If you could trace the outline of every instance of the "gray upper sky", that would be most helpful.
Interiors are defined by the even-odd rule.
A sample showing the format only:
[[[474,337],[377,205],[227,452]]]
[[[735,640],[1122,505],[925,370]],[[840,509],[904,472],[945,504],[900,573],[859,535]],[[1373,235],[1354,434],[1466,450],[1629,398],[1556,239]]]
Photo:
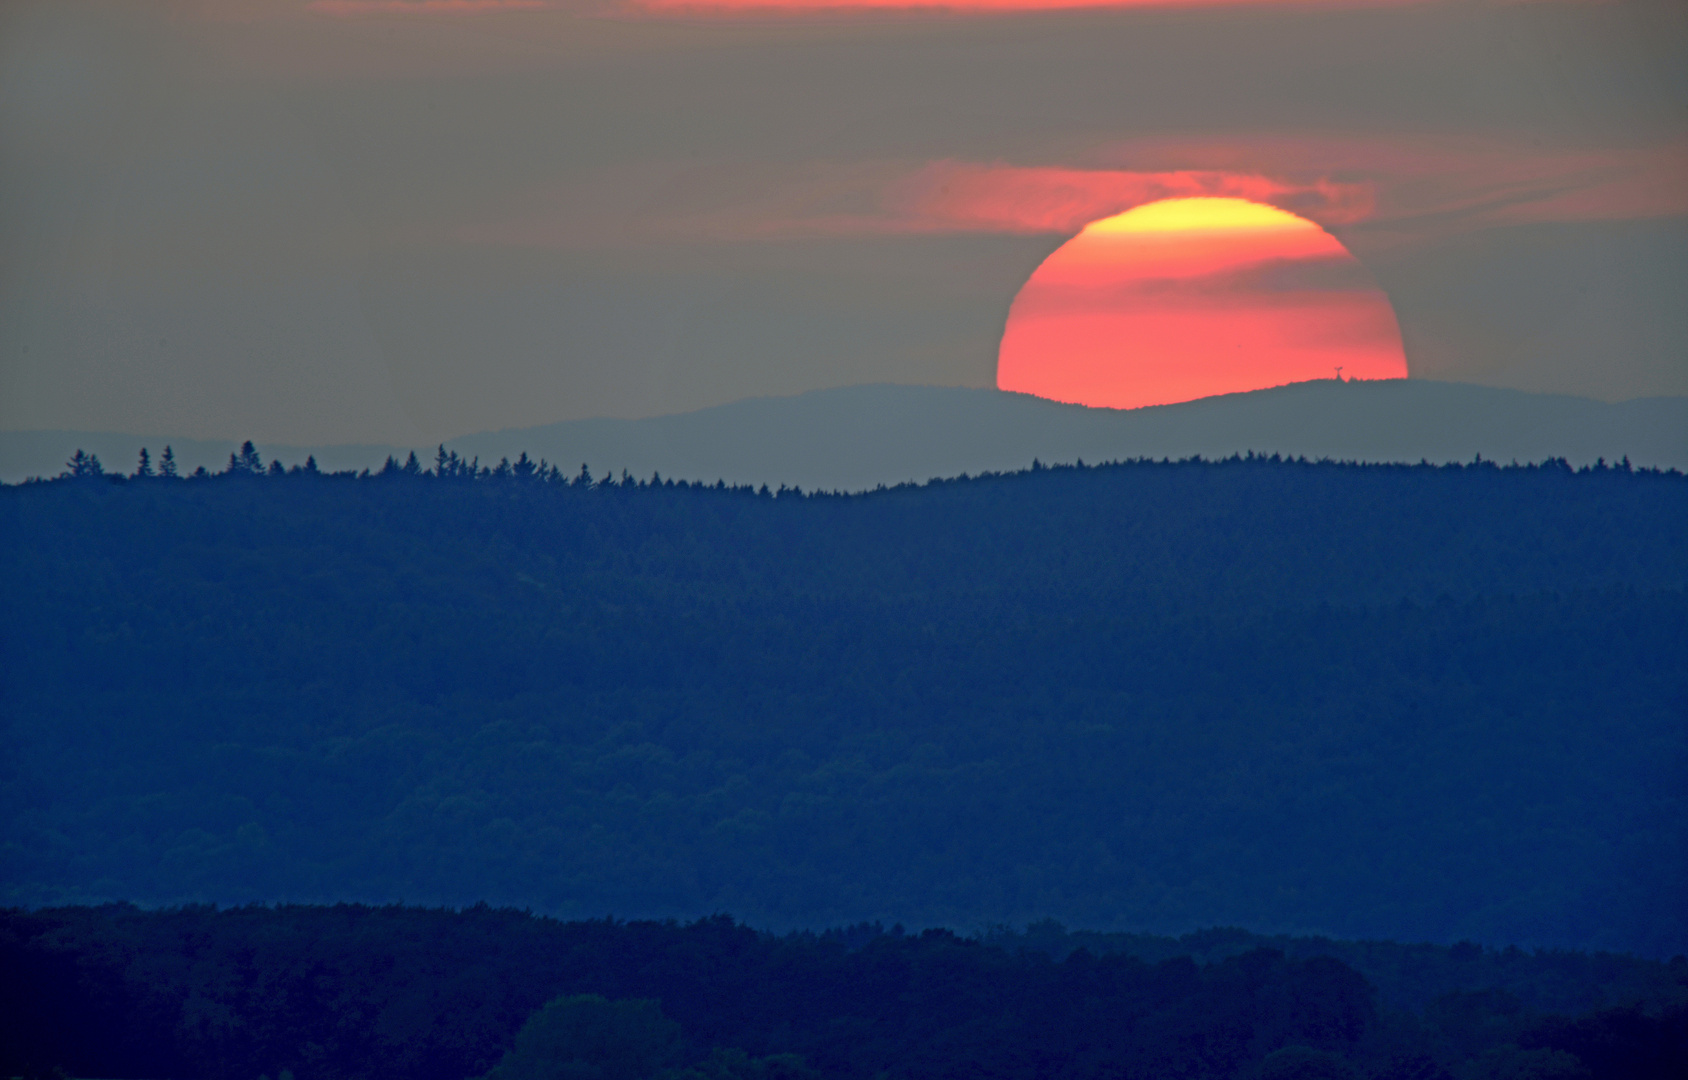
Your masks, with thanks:
[[[1678,3],[1434,3],[1216,6],[1034,13],[858,12],[733,14],[522,0],[238,0],[102,2],[10,0],[0,7],[0,429],[72,428],[295,443],[419,441],[590,416],[651,416],[764,395],[880,381],[990,387],[1007,305],[1036,264],[1085,222],[1161,194],[1213,191],[1266,197],[1326,225],[1358,256],[1397,307],[1413,375],[1617,399],[1688,393],[1688,8]]]

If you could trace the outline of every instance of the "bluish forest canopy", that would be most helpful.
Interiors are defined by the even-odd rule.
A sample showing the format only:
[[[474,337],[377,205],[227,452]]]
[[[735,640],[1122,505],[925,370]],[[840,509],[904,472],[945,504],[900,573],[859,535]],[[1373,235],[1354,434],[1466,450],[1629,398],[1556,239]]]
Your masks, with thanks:
[[[970,929],[1056,917],[1077,928],[1177,933],[1215,924],[1343,936],[1615,949],[1662,957],[1688,949],[1687,890],[1688,478],[1619,468],[1366,466],[1250,459],[1039,469],[846,496],[569,476],[524,460],[489,471],[450,460],[359,477],[265,467],[254,454],[221,475],[180,479],[86,476],[0,488],[4,670],[0,898],[11,904],[281,900],[512,904],[567,917],[733,915],[775,931],[879,920]]]

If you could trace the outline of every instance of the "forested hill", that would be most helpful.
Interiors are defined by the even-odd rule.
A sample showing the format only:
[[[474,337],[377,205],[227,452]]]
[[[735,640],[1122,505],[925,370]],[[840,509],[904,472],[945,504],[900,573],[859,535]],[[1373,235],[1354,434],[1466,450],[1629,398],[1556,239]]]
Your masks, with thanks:
[[[367,478],[264,468],[254,455],[224,475],[184,479],[87,477],[2,488],[4,676],[3,896],[8,902],[348,899],[515,903],[563,915],[696,915],[724,909],[765,927],[834,925],[864,919],[973,927],[1052,916],[1091,930],[1181,931],[1215,923],[1352,936],[1596,946],[1664,955],[1687,949],[1684,778],[1688,773],[1688,479],[1625,468],[1352,466],[1258,459],[1037,470],[841,496],[568,477],[523,461],[494,470],[400,467]]]
[[[1209,932],[1181,940],[1135,938],[1132,951],[1076,948],[1049,925],[984,941],[930,928],[918,934],[876,925],[774,936],[716,917],[689,924],[595,920],[565,923],[483,906],[457,911],[347,905],[142,910],[113,905],[28,912],[0,909],[0,1071],[42,1076],[58,1064],[78,1076],[218,1078],[297,1075],[304,1080],[467,1080],[555,1080],[560,1077],[665,1080],[1441,1080],[1679,1080],[1688,1066],[1688,961],[1654,962],[1616,956],[1307,940],[1265,942],[1239,931]],[[577,1037],[522,1060],[523,1034],[569,1019]]]

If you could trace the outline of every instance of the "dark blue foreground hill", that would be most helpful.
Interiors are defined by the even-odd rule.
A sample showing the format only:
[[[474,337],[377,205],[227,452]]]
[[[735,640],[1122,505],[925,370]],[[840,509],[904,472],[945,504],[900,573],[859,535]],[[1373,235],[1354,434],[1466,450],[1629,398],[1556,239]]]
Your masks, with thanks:
[[[596,920],[565,923],[483,906],[457,911],[349,906],[155,910],[114,906],[0,913],[0,1075],[43,1074],[60,1065],[73,1075],[205,1078],[292,1074],[320,1080],[467,1080],[504,1063],[491,1079],[581,1077],[628,1080],[1411,1080],[1677,1080],[1688,1067],[1688,963],[1572,953],[1262,938],[1218,929],[1177,939],[1067,934],[1048,924],[982,941],[931,928],[917,935],[873,925],[781,936],[755,932],[722,915],[690,924]]]
[[[512,903],[562,915],[694,915],[728,909],[764,927],[820,926],[866,919],[974,927],[1053,916],[1089,928],[1176,931],[1217,923],[1356,936],[1577,945],[1668,955],[1686,948],[1688,734],[1688,482],[1680,475],[1605,469],[1313,465],[1257,459],[1046,470],[838,497],[655,483],[591,484],[524,467],[496,474],[230,475],[178,481],[89,479],[3,488],[3,887],[7,902],[346,899]]]

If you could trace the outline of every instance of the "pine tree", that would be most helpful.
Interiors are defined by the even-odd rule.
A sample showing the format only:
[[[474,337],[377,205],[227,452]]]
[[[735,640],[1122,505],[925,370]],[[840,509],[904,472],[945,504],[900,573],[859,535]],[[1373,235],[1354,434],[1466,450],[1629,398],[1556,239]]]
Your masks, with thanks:
[[[154,472],[149,453],[144,446],[139,452],[138,464],[134,474],[135,478],[142,478],[154,476]]]
[[[92,478],[104,475],[102,466],[97,455],[85,452],[79,447],[67,463],[68,475],[77,478]]]
[[[159,466],[159,473],[160,477],[173,478],[177,477],[177,466],[172,448],[168,444],[161,455]]]
[[[243,443],[238,453],[231,453],[225,471],[225,475],[244,475],[257,476],[263,474],[263,463],[252,442],[248,440]]]

